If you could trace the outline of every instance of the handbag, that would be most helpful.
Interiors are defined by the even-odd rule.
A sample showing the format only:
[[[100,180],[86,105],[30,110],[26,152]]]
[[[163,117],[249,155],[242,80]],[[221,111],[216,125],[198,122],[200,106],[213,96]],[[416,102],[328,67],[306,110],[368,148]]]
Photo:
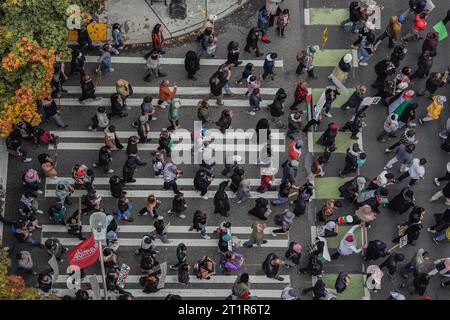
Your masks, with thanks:
[[[129,95],[130,97],[133,93],[133,89],[130,83],[129,85],[128,83],[128,87]]]
[[[401,237],[405,235],[406,231],[408,228],[409,227],[405,225],[402,225],[397,227],[398,228],[397,233],[398,231],[398,236]]]

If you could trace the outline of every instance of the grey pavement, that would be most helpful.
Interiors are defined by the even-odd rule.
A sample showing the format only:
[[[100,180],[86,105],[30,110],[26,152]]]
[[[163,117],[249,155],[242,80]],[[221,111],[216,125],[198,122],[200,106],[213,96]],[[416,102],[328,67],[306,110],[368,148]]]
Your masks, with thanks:
[[[295,55],[297,51],[312,43],[320,43],[323,26],[304,26],[303,1],[285,0],[281,8],[288,7],[291,12],[291,23],[288,27],[285,39],[277,38],[274,28],[270,30],[269,37],[273,43],[259,45],[264,53],[276,51],[283,60],[283,69],[278,68],[275,81],[262,82],[264,88],[284,88],[288,93],[287,107],[292,103],[297,77]],[[446,208],[442,201],[431,204],[428,198],[437,190],[432,179],[443,174],[449,158],[438,148],[441,142],[437,134],[450,114],[445,108],[440,120],[418,128],[419,145],[415,153],[418,157],[427,156],[426,179],[414,187],[417,204],[426,208],[427,212],[424,223],[425,228],[433,224],[433,213],[442,212]],[[382,170],[383,165],[391,157],[384,154],[385,144],[379,144],[376,140],[387,113],[383,106],[374,106],[367,111],[368,126],[363,129],[363,146],[368,155],[368,160],[361,173],[370,177],[376,177]],[[256,25],[256,12],[264,2],[260,0],[245,4],[245,8],[218,22],[216,26],[219,35],[218,58],[226,58],[226,44],[232,40],[238,40],[242,49],[249,28]],[[26,144],[34,159],[31,164],[22,164],[10,158],[8,170],[8,188],[6,217],[12,219],[16,217],[17,204],[20,198],[20,176],[28,168],[37,168],[37,155],[47,148]],[[135,87],[159,86],[155,79],[150,84],[143,82],[144,72],[143,65],[127,64],[114,64],[115,72],[104,76],[101,86],[112,86],[118,78],[128,79]],[[306,264],[308,255],[306,249],[311,237],[310,226],[315,223],[315,213],[322,201],[314,201],[306,215],[296,219],[289,236],[289,241],[299,241],[304,249],[302,264]],[[396,229],[396,225],[407,220],[406,216],[398,217],[383,208],[369,231],[369,240],[380,239],[390,245]],[[197,75],[199,80],[194,82],[187,79],[182,66],[164,65],[164,72],[180,87],[208,87],[208,78],[217,69],[212,66],[203,66]],[[63,107],[62,116],[70,131],[86,131],[96,107],[74,106]],[[61,176],[69,176],[71,167],[77,162],[92,163],[97,157],[97,152],[84,150],[59,150],[58,155],[58,170]],[[212,213],[212,200],[188,199],[187,218],[183,220],[170,218],[171,225],[190,225],[195,208],[209,213],[208,226],[216,226],[225,219]],[[373,65],[391,54],[384,42],[366,69],[359,67],[349,79],[347,85],[353,87],[361,83],[369,87],[374,78]],[[408,246],[400,250],[409,259],[416,249],[423,247],[431,253],[433,259],[449,256],[448,244],[442,244],[437,248],[424,228],[416,247]],[[254,275],[262,275],[260,264],[271,249],[239,249],[246,261],[242,270]],[[342,258],[325,266],[326,273],[338,273],[342,271],[361,273],[363,258],[357,255],[347,258]],[[326,49],[348,49],[353,38],[348,28],[329,26],[330,37]],[[32,253],[39,271],[46,268],[48,257],[40,250],[17,243],[5,227],[4,235],[5,243],[12,247],[12,253],[27,247]],[[233,128],[254,128],[259,118],[271,116],[264,109],[251,119],[245,112],[245,108],[231,107],[235,114]],[[254,205],[252,199],[246,203],[238,205],[232,204],[231,216],[227,219],[235,226],[249,226],[247,211]],[[139,275],[139,262],[133,255],[134,247],[123,247],[119,249],[119,261],[130,264],[132,275]],[[448,289],[439,288],[441,278],[433,277],[426,294],[437,300],[449,299]],[[215,247],[189,247],[188,262],[192,265],[201,255],[208,254],[218,261]],[[135,107],[127,118],[114,118],[113,123],[119,131],[134,131],[130,123],[136,119],[140,111]],[[280,271],[290,275],[291,284],[302,289],[311,285],[311,276],[297,275],[296,268]],[[180,45],[170,47],[166,56],[173,58],[183,58],[187,50],[197,48],[198,44],[194,40]],[[441,70],[447,66],[446,54],[450,47],[448,39],[439,46],[433,70]],[[390,290],[398,289],[400,279],[388,280],[385,276],[381,292],[371,295],[372,299],[385,300]],[[401,6],[390,1],[380,1],[386,7],[382,15],[382,26],[389,20],[389,13],[398,14],[407,6],[406,2]],[[307,2],[309,7],[328,7],[347,8],[349,1],[311,0]],[[317,68],[318,80],[308,80],[311,88],[324,87],[330,83],[326,77],[332,68]],[[136,217],[137,212],[144,203],[145,198],[133,198],[135,220],[131,225],[153,225],[150,217]],[[195,107],[183,107],[181,122],[183,128],[192,129],[195,117]],[[344,155],[334,154],[326,169],[327,175],[336,176],[335,172],[344,165]],[[323,129],[330,120],[343,125],[352,113],[334,109],[332,120],[325,119],[319,129]],[[312,156],[304,150],[302,156],[298,182],[303,184]],[[167,110],[157,110],[158,121],[152,122],[151,131],[157,132],[167,125]],[[434,0],[438,9],[430,15],[429,26],[441,19],[441,12],[448,10],[446,1]],[[420,49],[418,44],[410,44],[407,58],[402,65],[414,66]],[[175,262],[175,251],[173,247],[160,247],[159,261]],[[125,158],[124,152],[116,152],[113,156],[113,167],[119,174]],[[247,176],[254,179],[259,178],[259,168],[254,165],[244,165]],[[135,178],[152,178],[151,167],[138,168]],[[279,283],[270,285],[256,284],[251,288],[281,290],[285,284]],[[110,198],[105,198],[102,203],[107,211],[115,210],[116,202]],[[184,178],[193,178],[196,167],[183,165]],[[122,56],[142,56],[145,50],[135,49],[121,52]],[[53,199],[39,197],[39,201],[44,211],[52,204]],[[425,98],[419,98],[419,116],[423,115],[428,102]],[[170,198],[163,198],[160,212],[164,214],[170,207]],[[346,204],[334,217],[350,212],[355,209]],[[189,288],[198,289],[212,288],[211,284],[191,284]],[[216,106],[212,105],[213,119],[217,119],[222,108]],[[78,87],[78,79],[73,76],[65,85]],[[86,270],[87,274],[100,273],[99,267],[95,265]],[[151,160],[150,151],[140,151],[141,156],[147,161]],[[233,69],[233,80],[240,76],[242,67]],[[284,255],[285,248],[277,248],[272,251],[280,256]],[[231,289],[231,284],[219,284],[213,288]],[[53,130],[60,130],[52,123],[45,123],[44,127]],[[287,206],[274,207],[274,215],[283,211]],[[389,189],[394,196],[402,186],[394,186]],[[241,59],[255,59],[249,54],[242,52]],[[48,217],[44,215],[38,218],[45,224],[49,224]],[[408,299],[421,299],[409,295],[408,290],[402,290]],[[61,139],[65,142],[85,142],[79,139]],[[417,88],[423,86],[424,81],[417,81],[412,87]],[[95,64],[88,64],[88,72],[94,73]],[[95,170],[96,177],[107,177],[105,173]],[[105,106],[109,106],[109,95],[103,95]],[[34,284],[36,280],[26,275],[28,284]],[[139,289],[138,285],[126,285],[126,289]],[[200,238],[195,234],[182,236],[186,238]],[[68,208],[69,215],[75,211],[75,205]],[[274,96],[264,95],[263,100],[271,100]],[[441,89],[443,94],[448,94],[448,86]],[[270,217],[268,221],[270,228],[275,225]],[[169,284],[169,288],[182,288],[178,285]],[[101,142],[101,139],[89,139],[89,142]],[[219,177],[221,166],[214,171]],[[83,223],[88,224],[88,218],[83,216]],[[263,68],[257,68],[256,73],[261,74]],[[240,95],[233,99],[247,99]],[[180,187],[191,191],[193,187]],[[10,271],[16,272],[14,263]],[[77,95],[66,95],[62,98],[73,97]],[[67,258],[61,266],[67,266]],[[50,150],[49,154],[54,155],[56,151]],[[203,98],[195,95],[188,98]],[[371,88],[368,95],[375,93]],[[134,95],[138,99],[144,95]],[[97,189],[106,189],[104,185]],[[132,237],[126,233],[123,237]]]

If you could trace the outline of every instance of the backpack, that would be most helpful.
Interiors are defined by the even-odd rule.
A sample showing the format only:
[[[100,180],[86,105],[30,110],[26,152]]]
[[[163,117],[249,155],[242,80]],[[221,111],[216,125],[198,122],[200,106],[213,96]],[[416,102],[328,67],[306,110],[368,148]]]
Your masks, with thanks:
[[[322,273],[323,267],[323,263],[321,257],[320,257],[316,255],[312,255],[310,258],[310,270],[312,275],[315,276],[319,275]]]
[[[280,214],[276,214],[274,217],[274,221],[276,225],[281,226],[282,226],[283,218],[284,217]]]
[[[120,198],[120,197],[123,193],[123,189],[124,185],[122,180],[119,176],[115,175],[116,176],[112,176],[109,181],[111,194],[115,198]]]

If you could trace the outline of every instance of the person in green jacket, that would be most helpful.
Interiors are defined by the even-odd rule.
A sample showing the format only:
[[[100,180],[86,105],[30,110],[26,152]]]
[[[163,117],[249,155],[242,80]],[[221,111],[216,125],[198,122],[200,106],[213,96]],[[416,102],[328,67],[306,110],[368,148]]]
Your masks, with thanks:
[[[49,208],[49,215],[51,220],[55,222],[60,224],[65,225],[65,217],[64,219],[66,209],[65,208],[62,203],[59,202]]]
[[[178,266],[182,264],[187,263],[187,248],[185,244],[184,243],[180,243],[177,247],[176,251],[176,255],[178,262],[177,264],[173,265],[170,266],[170,269],[175,270],[177,270]]]

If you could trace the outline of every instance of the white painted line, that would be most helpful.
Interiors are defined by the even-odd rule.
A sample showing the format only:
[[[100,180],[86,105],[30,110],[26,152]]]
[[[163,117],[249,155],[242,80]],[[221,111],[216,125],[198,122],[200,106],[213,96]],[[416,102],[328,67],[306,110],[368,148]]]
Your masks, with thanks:
[[[208,95],[210,92],[210,87],[177,87],[177,95]],[[134,94],[159,94],[159,87],[133,87]],[[97,86],[96,89],[96,94],[112,94],[116,93],[116,86]],[[68,94],[81,94],[81,88],[78,86],[64,86]],[[266,95],[275,95],[277,88],[260,88],[261,94]],[[245,88],[239,88],[235,87],[230,89],[236,94],[245,94],[248,90]],[[104,103],[109,103],[109,99],[104,98]]]
[[[85,100],[86,104],[82,104],[75,98],[63,98],[59,100],[60,106],[90,107],[95,107],[104,106],[110,102],[105,99],[101,100]],[[250,105],[248,100],[229,100],[223,99],[224,107],[244,107],[246,108]],[[182,107],[197,107],[198,102],[202,99],[180,99]],[[131,98],[127,100],[127,105],[131,107],[139,107],[142,103],[143,99],[137,99]],[[272,101],[265,100],[261,102],[261,107],[266,107],[273,102]],[[210,106],[215,106],[215,102],[213,100]]]
[[[358,68],[359,66],[358,56],[357,51],[356,49],[352,49],[352,56],[353,66],[354,68]]]
[[[308,132],[307,134],[308,150],[310,153],[314,153],[314,145],[313,136],[313,132]]]
[[[213,150],[217,152],[256,152],[266,148],[266,145],[239,144],[229,143],[226,142],[218,144],[211,143],[210,145]],[[58,150],[98,150],[105,145],[103,143],[86,143],[64,142],[60,142],[57,147]],[[174,143],[172,150],[172,153],[179,151],[189,151],[193,148],[191,144],[181,143]],[[159,145],[157,144],[143,144],[139,146],[139,151],[156,151]],[[284,145],[272,144],[272,152],[285,152],[286,146]],[[50,150],[55,150],[54,145],[49,145],[48,148]]]
[[[237,280],[235,275],[224,276],[218,275],[213,275],[211,279],[207,281],[199,279],[194,276],[190,276],[190,283],[203,284],[219,284],[223,283],[232,284]],[[284,278],[283,282],[275,279],[260,275],[249,275],[251,284],[276,284],[289,283],[290,279],[290,275],[280,275]],[[128,284],[138,284],[140,279],[143,275],[128,275],[126,282]],[[168,283],[178,283],[178,277],[174,275],[167,275],[165,282]],[[55,283],[65,283],[69,277],[68,275],[60,275]],[[88,276],[81,282],[84,283],[89,283]],[[102,282],[101,275],[96,276],[100,283]]]
[[[377,29],[381,29],[381,11],[379,7],[377,6],[375,6],[375,16],[374,14],[375,28]]]
[[[163,182],[163,178],[136,178],[137,181],[132,185],[139,186],[151,186],[155,185],[160,186]],[[72,177],[63,177],[53,178],[47,177],[45,179],[46,185],[51,185],[55,186],[59,180],[67,180],[73,183]],[[180,178],[176,180],[178,186],[193,186],[193,179],[187,178]],[[109,177],[95,177],[94,184],[95,186],[102,185],[109,185]],[[216,178],[211,182],[210,186],[217,186],[224,181],[227,181],[227,179],[220,178]],[[260,182],[260,179],[247,179],[251,181],[250,182],[251,186],[258,186]],[[279,185],[282,179],[274,179],[274,185]]]
[[[120,234],[123,233],[134,233],[143,234],[152,232],[155,230],[153,226],[149,225],[120,225],[117,232]],[[166,228],[168,233],[183,233],[191,234],[199,233],[196,231],[189,231],[190,226],[180,226],[170,225]],[[67,233],[66,227],[61,225],[43,225],[42,233]],[[252,227],[246,227],[232,226],[232,234],[252,234]],[[213,234],[217,228],[213,226],[207,226],[206,229],[207,233]],[[267,227],[264,231],[265,234],[270,235],[272,230],[279,229],[276,227]],[[91,232],[91,228],[90,225],[83,225],[82,228],[83,232]]]
[[[157,292],[147,294],[142,291],[142,289],[125,289],[129,292],[136,298],[163,298],[170,294],[175,295],[179,295],[185,299],[188,298],[219,298],[225,298],[231,294],[231,288],[229,289],[162,289]],[[272,290],[252,289],[251,294],[259,298],[280,298],[282,290]],[[57,295],[62,296],[67,295],[74,296],[76,291],[67,289],[57,289]],[[207,283],[210,281],[204,279],[202,283]],[[91,290],[88,290],[89,295],[92,296]],[[103,289],[101,293],[103,296]],[[108,294],[111,296],[111,293]],[[216,276],[212,276],[212,278]]]
[[[366,285],[363,286],[364,290],[364,298],[363,296],[362,300],[371,300],[370,291],[366,286]],[[365,264],[363,262],[362,267],[362,273],[365,274],[366,272]]]
[[[209,129],[207,137],[211,139],[233,139],[240,140],[251,139],[255,135],[256,140],[256,132],[252,129],[238,131],[237,129],[223,134],[218,129],[216,130]],[[62,138],[65,138],[104,139],[104,131],[85,131],[53,130],[50,132]],[[171,134],[172,140],[187,139],[191,139],[191,132],[185,129],[180,129]],[[137,131],[116,131],[118,137],[128,139],[130,136],[137,135]],[[271,139],[284,139],[286,135],[282,132],[273,130],[271,133]],[[159,139],[160,132],[151,132],[146,136],[150,139]]]
[[[147,198],[150,193],[153,193],[156,197],[163,198],[173,198],[174,194],[171,190],[164,190],[126,190],[128,198]],[[262,194],[254,191],[250,192],[251,198],[256,198],[261,197],[269,199],[274,199],[278,198],[278,192],[274,191],[266,192]],[[183,193],[185,198],[202,198],[200,192],[188,190],[181,190]],[[109,190],[96,190],[96,194],[104,198],[112,198],[111,194]],[[55,198],[55,190],[45,190],[45,198]],[[85,190],[77,190],[71,195],[74,197],[80,197],[87,193]],[[208,191],[207,195],[210,199],[204,201],[211,201],[216,191]],[[232,192],[227,192],[228,198],[235,198],[235,194]],[[163,183],[161,179],[161,187]]]
[[[2,186],[5,193],[5,197],[1,203],[0,212],[0,213],[3,217],[5,213],[6,203],[6,192],[8,173],[8,164],[9,154],[6,147],[6,140],[4,139],[0,139],[0,182]],[[0,222],[0,244],[3,240],[3,224],[4,223]]]
[[[309,8],[305,8],[304,11],[304,15],[305,25],[310,25],[310,12]]]
[[[177,247],[179,243],[184,243],[188,247],[217,247],[218,243],[218,239],[211,239],[209,240],[201,239],[199,234],[199,239],[178,239],[180,238],[173,239],[168,239],[172,242],[166,243],[162,243],[159,238],[155,240],[155,244],[160,247]],[[287,248],[289,243],[287,239],[283,240],[273,240],[269,239],[266,244],[262,244],[262,247],[273,248]],[[141,238],[119,238],[120,246],[128,246],[139,247],[141,244]],[[78,245],[80,242],[80,240],[76,238],[58,238],[62,245],[72,247]],[[48,238],[42,237],[41,243],[45,243]],[[240,239],[244,242],[249,239]]]
[[[112,63],[123,64],[140,64],[144,66],[146,61],[143,57],[132,57],[112,56]],[[226,62],[226,59],[200,59],[200,65],[207,66],[219,66]],[[167,65],[184,65],[186,59],[182,58],[168,58],[164,57],[161,59],[161,63]],[[245,66],[246,64],[251,63],[256,67],[263,67],[264,63],[264,60],[253,60],[243,60],[242,66]],[[97,63],[98,56],[86,56],[86,63]],[[275,60],[275,67],[283,67],[283,60]]]
[[[364,150],[363,145],[362,133],[360,131],[358,134],[358,143],[361,149]]]

